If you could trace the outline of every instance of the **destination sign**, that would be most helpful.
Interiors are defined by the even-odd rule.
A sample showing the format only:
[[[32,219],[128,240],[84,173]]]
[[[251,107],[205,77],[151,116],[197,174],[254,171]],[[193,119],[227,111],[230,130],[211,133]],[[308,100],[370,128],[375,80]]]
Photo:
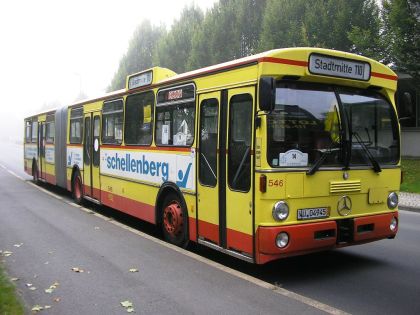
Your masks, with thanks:
[[[175,87],[164,89],[159,90],[157,97],[157,106],[190,102],[195,100],[195,85],[191,83],[192,84],[187,84]]]
[[[152,83],[152,71],[147,71],[149,72],[146,72],[134,75],[130,77],[129,78],[128,85],[128,89],[132,89],[144,86],[149,85]]]
[[[311,54],[309,60],[309,70],[312,74],[316,74],[337,77],[346,78],[365,81],[369,80],[370,76],[370,72],[371,68],[369,63],[347,59],[338,58],[317,54]]]

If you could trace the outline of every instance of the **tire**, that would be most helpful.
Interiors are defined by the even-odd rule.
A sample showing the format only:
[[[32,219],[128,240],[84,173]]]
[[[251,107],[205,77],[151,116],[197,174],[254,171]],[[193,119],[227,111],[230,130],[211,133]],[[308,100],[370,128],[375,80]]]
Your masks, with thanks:
[[[36,162],[34,161],[32,166],[32,170],[33,182],[38,185],[40,183],[39,179],[39,175]]]
[[[188,216],[185,205],[176,194],[170,192],[165,198],[162,205],[161,214],[161,220],[162,228],[164,239],[170,243],[180,247],[186,248],[188,244],[189,240],[188,231]]]
[[[72,197],[75,203],[79,205],[81,205],[83,202],[83,190],[81,177],[79,171],[76,171],[73,177],[72,182]]]

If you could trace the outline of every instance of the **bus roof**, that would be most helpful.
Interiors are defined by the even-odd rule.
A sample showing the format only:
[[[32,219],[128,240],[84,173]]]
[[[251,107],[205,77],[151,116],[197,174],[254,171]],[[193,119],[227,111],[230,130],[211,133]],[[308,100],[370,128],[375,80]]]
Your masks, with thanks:
[[[102,100],[120,97],[148,89],[189,80],[200,77],[254,64],[264,63],[279,64],[298,67],[306,71],[309,63],[308,61],[311,54],[318,54],[361,62],[369,63],[371,67],[371,76],[376,86],[385,86],[395,91],[398,77],[390,68],[374,60],[358,55],[335,50],[319,48],[302,47],[296,48],[284,48],[271,50],[254,55],[210,66],[187,72],[180,74],[175,74],[169,77],[166,77],[159,81],[152,84],[131,89],[132,90],[123,89],[104,94],[100,96],[87,99],[70,104],[68,107],[75,107]],[[382,80],[391,81],[386,83],[377,80]],[[262,71],[261,75],[266,74]]]

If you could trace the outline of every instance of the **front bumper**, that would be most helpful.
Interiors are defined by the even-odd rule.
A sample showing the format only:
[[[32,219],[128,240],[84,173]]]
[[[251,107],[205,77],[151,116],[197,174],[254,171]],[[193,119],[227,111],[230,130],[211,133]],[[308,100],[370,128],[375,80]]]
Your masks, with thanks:
[[[256,262],[262,264],[269,261],[291,256],[300,255],[312,252],[317,251],[359,244],[387,238],[394,238],[399,228],[394,231],[390,231],[390,222],[393,217],[398,218],[398,212],[390,213],[338,220],[334,221],[325,221],[313,223],[306,223],[288,226],[268,227],[258,226],[256,237]],[[286,232],[289,236],[289,244],[284,248],[280,248],[276,246],[276,236],[281,232]]]

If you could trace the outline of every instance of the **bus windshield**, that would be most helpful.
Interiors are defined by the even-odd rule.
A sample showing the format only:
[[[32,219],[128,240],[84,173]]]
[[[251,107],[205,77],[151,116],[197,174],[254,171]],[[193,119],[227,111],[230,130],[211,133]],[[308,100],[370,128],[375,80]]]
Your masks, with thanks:
[[[341,167],[348,164],[367,166],[371,165],[373,160],[381,165],[398,163],[399,143],[397,122],[393,108],[383,97],[376,93],[353,89],[342,89],[314,84],[304,84],[293,82],[279,82],[276,88],[276,102],[274,110],[268,115],[268,162],[273,167],[309,167],[319,163],[321,158],[323,167]],[[350,150],[349,146],[344,146],[346,138],[351,138],[351,154],[345,154],[344,150]],[[350,159],[349,163],[345,162],[346,157]],[[344,120],[339,113],[344,113]]]

